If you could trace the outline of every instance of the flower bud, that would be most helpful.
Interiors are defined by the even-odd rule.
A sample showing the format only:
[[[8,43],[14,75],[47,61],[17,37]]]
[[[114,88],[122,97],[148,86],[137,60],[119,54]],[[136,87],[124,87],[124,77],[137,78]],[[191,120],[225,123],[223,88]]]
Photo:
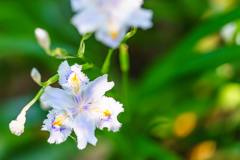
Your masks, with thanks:
[[[40,28],[36,28],[35,31],[35,35],[39,45],[45,50],[49,51],[50,49],[50,39],[49,35],[47,31]]]
[[[26,112],[21,112],[17,118],[16,120],[12,120],[10,124],[9,125],[9,126],[11,133],[16,135],[19,136],[24,132],[24,126],[26,119],[25,114],[26,116]]]
[[[41,76],[39,72],[36,68],[33,68],[31,71],[31,76],[34,81],[38,84],[41,85]]]

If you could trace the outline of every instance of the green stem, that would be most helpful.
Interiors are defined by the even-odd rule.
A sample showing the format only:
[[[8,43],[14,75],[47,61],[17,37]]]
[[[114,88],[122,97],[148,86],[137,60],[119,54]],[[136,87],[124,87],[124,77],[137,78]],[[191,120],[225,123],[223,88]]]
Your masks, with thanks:
[[[47,81],[42,83],[42,87],[34,98],[24,107],[19,115],[24,114],[22,113],[26,114],[26,111],[40,98],[44,91],[46,87],[50,85],[51,84],[55,83],[59,78],[59,76],[60,75],[56,74]]]
[[[122,43],[119,48],[120,54],[119,53],[120,66],[122,73],[122,101],[126,104],[127,104],[128,90],[128,79],[129,63],[128,46],[124,43]]]
[[[83,35],[81,40],[80,43],[80,44],[78,52],[78,57],[80,57],[80,58],[84,55],[85,51],[85,45],[84,40],[86,40],[93,34],[91,33],[87,33]]]
[[[120,53],[119,54],[120,66],[122,73],[122,85],[121,96],[121,100],[125,107],[124,107],[127,114],[126,113],[125,117],[126,122],[129,122],[131,119],[130,108],[128,107],[128,103],[129,81],[129,60],[128,47],[126,43],[122,43],[119,48]]]
[[[114,50],[114,48],[110,48],[112,49],[109,49],[108,54],[105,60],[101,70],[102,74],[107,74],[109,71],[110,66],[111,62],[111,56]]]
[[[128,32],[125,36],[122,41],[122,43],[124,43],[130,38],[135,35],[137,31],[137,27],[132,27],[130,32]]]

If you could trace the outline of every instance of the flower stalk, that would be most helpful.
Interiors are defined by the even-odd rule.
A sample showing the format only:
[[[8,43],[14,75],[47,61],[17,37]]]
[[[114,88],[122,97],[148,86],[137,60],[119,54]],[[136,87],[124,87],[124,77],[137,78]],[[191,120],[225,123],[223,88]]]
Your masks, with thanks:
[[[26,113],[31,106],[40,98],[44,91],[46,87],[50,85],[51,84],[55,83],[59,79],[59,75],[58,74],[52,77],[47,81],[42,83],[42,82],[37,83],[42,86],[42,87],[34,98],[25,106],[17,117],[16,120],[12,120],[9,125],[10,131],[14,134],[18,136],[20,136],[24,131],[24,125],[26,121]]]
[[[102,74],[107,74],[109,71],[110,66],[111,62],[111,56],[114,50],[114,48],[110,48],[112,49],[109,49],[108,54],[104,62],[101,70]]]

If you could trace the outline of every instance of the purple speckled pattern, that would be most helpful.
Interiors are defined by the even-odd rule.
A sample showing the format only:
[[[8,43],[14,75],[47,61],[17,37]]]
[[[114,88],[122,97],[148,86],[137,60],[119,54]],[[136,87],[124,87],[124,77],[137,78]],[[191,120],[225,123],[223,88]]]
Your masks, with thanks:
[[[101,118],[100,121],[103,122],[107,122],[111,120],[112,119],[110,114],[107,118],[108,119],[105,119]]]
[[[70,76],[73,72],[72,70],[71,72],[65,75],[66,81],[67,83]]]
[[[60,127],[59,128],[53,125],[51,125],[53,130],[55,131],[53,132],[59,132],[60,130],[60,132],[66,129],[66,127],[67,126],[63,125]],[[57,113],[53,114],[55,115],[53,119],[51,120],[51,124],[54,123],[55,119],[55,116],[57,116]]]

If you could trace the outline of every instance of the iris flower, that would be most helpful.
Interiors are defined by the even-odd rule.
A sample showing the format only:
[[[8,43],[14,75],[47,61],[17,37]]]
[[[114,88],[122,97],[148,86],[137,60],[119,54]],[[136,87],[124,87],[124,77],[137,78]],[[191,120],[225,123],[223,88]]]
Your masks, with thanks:
[[[100,129],[107,127],[109,131],[111,130],[115,132],[118,131],[121,126],[117,119],[118,114],[123,111],[122,104],[116,101],[112,98],[104,96],[105,92],[109,91],[114,86],[114,82],[107,82],[107,75],[104,75],[95,79],[95,80],[90,82],[86,75],[83,73],[81,71],[82,66],[76,64],[70,67],[66,60],[59,66],[58,73],[60,77],[59,82],[63,89],[48,87],[45,90],[42,96],[42,100],[47,103],[53,108],[47,116],[49,118],[45,120],[42,130],[50,131],[50,136],[48,140],[49,143],[56,143],[58,144],[65,141],[73,130],[77,136],[78,148],[83,149],[86,147],[87,143],[91,143],[92,145],[96,145],[97,139],[95,136],[95,131],[96,127]]]
[[[116,48],[121,42],[129,27],[135,26],[143,29],[147,29],[153,26],[151,21],[152,15],[152,10],[142,9],[141,6],[144,0],[71,0],[72,10],[77,13],[72,19],[72,23],[78,30],[80,34],[83,34],[91,32],[95,32],[96,39],[102,42],[106,45],[112,48]]]

